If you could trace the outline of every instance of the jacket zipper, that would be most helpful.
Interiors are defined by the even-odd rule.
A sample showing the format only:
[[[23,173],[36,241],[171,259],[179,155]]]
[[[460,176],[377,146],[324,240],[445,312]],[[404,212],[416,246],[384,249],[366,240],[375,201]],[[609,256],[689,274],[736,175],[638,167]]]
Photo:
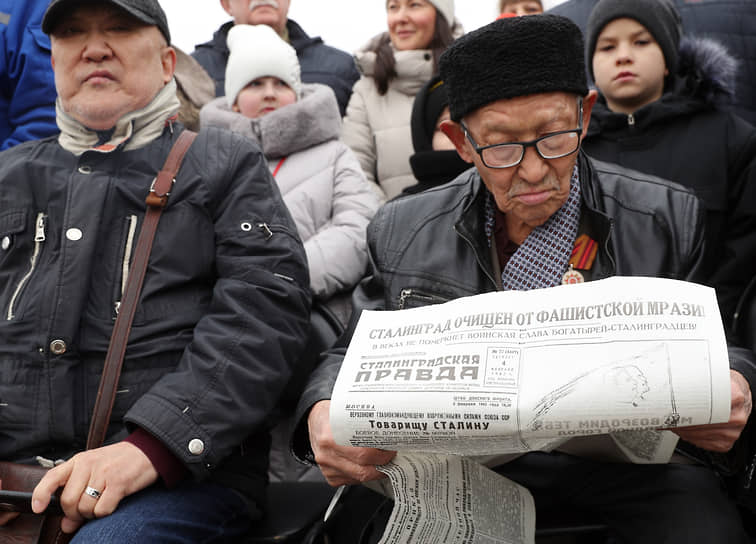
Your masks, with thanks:
[[[120,296],[119,300],[116,301],[114,305],[115,314],[118,315],[126,286],[128,280],[129,270],[131,262],[131,256],[137,223],[137,215],[132,215],[127,218],[128,228],[126,241],[122,258],[121,271]]]
[[[632,113],[627,116],[628,126],[632,127],[635,126],[635,120],[634,113],[633,115]]]
[[[446,302],[446,300],[439,297],[435,297],[430,295],[426,295],[415,290],[410,288],[406,289],[403,289],[400,293],[398,305],[398,309],[401,310],[405,308],[406,303],[408,299],[412,298],[421,300],[430,304],[444,302]]]
[[[11,298],[8,309],[6,318],[9,322],[15,318],[15,308],[18,298],[34,272],[35,271],[42,246],[46,239],[45,228],[46,224],[45,221],[47,216],[41,212],[37,214],[35,225],[34,248],[30,261],[30,265],[28,271],[20,280]]]
[[[612,236],[614,224],[613,220],[609,219],[609,229],[603,245],[604,251],[610,263],[611,267],[611,275],[614,275],[616,272],[616,263],[611,253],[610,248],[610,241]],[[600,277],[593,279],[602,279]]]
[[[475,248],[475,246],[471,240],[458,230],[455,224],[454,230],[470,247],[475,255],[477,263],[480,268],[491,282],[494,286],[494,290],[498,289],[496,280],[492,275],[487,269],[482,261],[478,252]]]

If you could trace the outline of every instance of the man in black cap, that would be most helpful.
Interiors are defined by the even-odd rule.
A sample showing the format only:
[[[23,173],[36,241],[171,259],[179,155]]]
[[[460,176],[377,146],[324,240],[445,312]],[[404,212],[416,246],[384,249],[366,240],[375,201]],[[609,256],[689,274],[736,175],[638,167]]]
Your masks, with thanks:
[[[441,75],[447,87],[451,119],[441,125],[462,158],[476,167],[443,186],[390,202],[377,214],[368,231],[371,271],[354,295],[355,309],[402,309],[500,289],[529,290],[620,275],[669,277],[697,281],[702,261],[704,210],[695,196],[680,186],[614,165],[590,160],[579,150],[597,94],[586,85],[583,42],[579,29],[564,17],[543,15],[535,17],[505,18],[458,39],[441,58]],[[501,473],[525,486],[533,493],[537,508],[570,506],[585,510],[607,523],[623,542],[744,542],[745,535],[736,509],[724,491],[718,476],[709,466],[689,461],[656,466],[598,462],[598,445],[590,438],[570,440],[554,453],[530,452],[498,468]],[[300,402],[301,423],[293,442],[297,455],[316,461],[331,485],[357,483],[381,477],[375,466],[391,460],[393,452],[338,446],[333,440],[328,418],[329,398],[348,343],[348,333],[326,357],[312,376]],[[707,451],[729,451],[745,424],[751,411],[751,385],[756,378],[756,368],[751,352],[734,348],[730,350],[732,397],[729,423],[675,430],[682,438]]]
[[[305,253],[260,149],[246,139],[210,129],[197,136],[176,175],[153,244],[132,327],[104,446],[83,452],[110,335],[119,312],[153,182],[184,128],[175,121],[179,107],[173,75],[176,58],[164,13],[156,0],[53,0],[41,25],[51,37],[60,136],[20,145],[3,153],[0,162],[0,359],[0,460],[31,463],[44,458],[55,464],[34,490],[32,508],[42,512],[59,487],[66,533],[79,529],[74,542],[233,542],[248,529],[264,497],[271,418],[307,336],[310,294]]]

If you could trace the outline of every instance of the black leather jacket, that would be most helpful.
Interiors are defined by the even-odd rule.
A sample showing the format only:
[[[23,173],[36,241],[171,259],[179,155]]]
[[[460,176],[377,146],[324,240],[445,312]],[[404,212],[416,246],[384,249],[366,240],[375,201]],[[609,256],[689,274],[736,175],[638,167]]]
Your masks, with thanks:
[[[394,310],[443,302],[456,298],[496,290],[484,228],[484,207],[487,192],[476,170],[470,169],[448,184],[387,203],[376,215],[368,229],[368,240],[372,274],[361,283],[354,294],[355,316],[363,309]],[[582,192],[581,230],[599,243],[599,250],[592,269],[585,276],[588,281],[616,275],[631,276],[650,276],[695,281],[699,278],[702,263],[704,232],[704,208],[692,192],[676,184],[612,164],[590,159],[581,153],[578,159]],[[304,459],[311,459],[304,418],[314,403],[330,397],[352,330],[351,326],[334,348],[326,353],[320,365],[313,374],[300,400],[297,414],[301,422],[293,439],[294,454]],[[756,377],[756,366],[750,353],[733,347],[730,351],[731,367],[739,371],[753,384]]]

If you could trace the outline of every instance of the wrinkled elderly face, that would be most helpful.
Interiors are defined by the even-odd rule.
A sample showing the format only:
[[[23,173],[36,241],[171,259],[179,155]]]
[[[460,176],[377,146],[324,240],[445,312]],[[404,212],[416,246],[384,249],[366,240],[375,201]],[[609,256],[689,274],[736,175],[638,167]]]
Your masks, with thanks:
[[[273,28],[277,33],[282,34],[285,28],[288,16],[290,0],[221,0],[221,3],[225,10],[233,17],[235,24],[248,24],[253,25],[264,24]]]
[[[172,78],[175,65],[175,53],[156,26],[147,25],[111,4],[86,4],[75,9],[58,23],[51,34],[52,56],[56,87],[63,111],[91,129],[104,130],[112,128],[123,115],[144,108]]]
[[[484,164],[458,123],[447,123],[442,126],[464,160],[475,164],[485,185],[492,194],[499,210],[508,215],[508,224],[520,224],[532,229],[546,222],[566,201],[569,195],[571,177],[578,153],[555,159],[543,159],[533,147],[527,147],[521,164],[503,169],[488,168]],[[465,117],[464,122],[478,147],[502,143],[530,141],[555,132],[574,129],[579,126],[578,107],[575,95],[559,92],[538,94],[497,101],[482,107]],[[587,127],[595,95],[591,94],[584,100],[583,120],[584,132]]]

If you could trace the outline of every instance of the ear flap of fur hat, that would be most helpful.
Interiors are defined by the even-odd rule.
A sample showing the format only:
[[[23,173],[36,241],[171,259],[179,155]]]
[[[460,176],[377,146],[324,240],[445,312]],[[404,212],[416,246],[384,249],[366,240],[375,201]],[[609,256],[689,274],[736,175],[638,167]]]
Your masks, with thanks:
[[[445,19],[449,26],[449,27],[453,27],[455,18],[455,7],[454,0],[428,0],[433,4],[437,10]]]
[[[301,95],[301,76],[299,63],[295,49],[281,39],[273,29],[266,25],[240,25],[235,25],[229,30],[227,41],[230,52],[226,69],[225,92],[229,107],[233,106],[241,90],[254,80],[263,77],[275,77],[285,82],[295,93],[298,100]]]

